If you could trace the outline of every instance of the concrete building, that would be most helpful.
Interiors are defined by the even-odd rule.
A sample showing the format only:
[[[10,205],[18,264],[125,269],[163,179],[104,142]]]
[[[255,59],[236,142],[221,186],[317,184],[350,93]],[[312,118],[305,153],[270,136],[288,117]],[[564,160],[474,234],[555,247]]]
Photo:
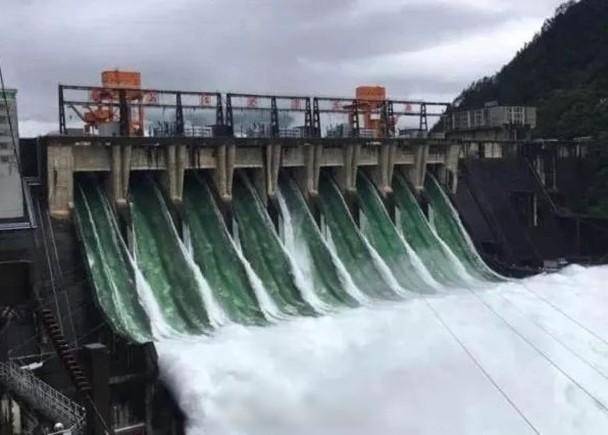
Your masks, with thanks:
[[[19,171],[18,162],[14,149],[14,143],[19,153],[18,142],[19,144],[17,105],[16,98],[17,91],[13,89],[6,89],[6,100],[8,103],[8,116],[5,103],[5,99],[0,90],[0,221],[20,218],[24,217],[23,196],[21,179]],[[12,138],[11,135],[11,126],[12,128]]]
[[[495,102],[486,103],[485,108],[470,110],[453,111],[447,119],[446,137],[471,140],[530,140],[531,132],[536,126],[536,108],[525,106],[500,106]]]

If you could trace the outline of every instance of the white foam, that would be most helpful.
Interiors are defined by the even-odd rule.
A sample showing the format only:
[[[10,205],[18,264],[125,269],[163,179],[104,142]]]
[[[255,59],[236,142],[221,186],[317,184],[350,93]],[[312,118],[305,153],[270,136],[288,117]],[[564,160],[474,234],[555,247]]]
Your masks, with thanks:
[[[219,302],[216,299],[209,285],[202,274],[201,270],[195,262],[192,253],[187,250],[177,231],[170,213],[158,188],[155,185],[154,191],[160,204],[160,208],[164,215],[166,220],[169,224],[173,236],[178,245],[181,252],[194,276],[197,283],[197,287],[199,291],[206,309],[209,320],[212,326],[216,327],[230,323],[230,319]]]
[[[182,224],[183,240],[184,245],[187,251],[190,255],[193,255],[193,251],[192,238],[190,227],[187,221],[185,219]]]
[[[437,234],[432,228],[431,230],[433,235],[436,241],[440,244],[441,248],[447,255],[452,265],[456,270],[459,276],[464,278],[470,285],[483,285],[484,282],[473,277],[467,270],[462,262],[458,258],[451,249]]]
[[[287,318],[287,314],[283,314],[269,294],[262,281],[253,269],[253,268],[242,252],[242,248],[239,235],[239,229],[237,220],[233,218],[232,226],[233,234],[231,238],[229,233],[228,235],[231,243],[244,267],[250,283],[254,291],[259,306],[267,320],[274,321]],[[226,232],[228,233],[227,228],[225,228]]]
[[[244,255],[242,251],[241,242],[239,236],[239,231],[238,222],[232,214],[232,235],[225,224],[224,217],[213,200],[211,206],[219,222],[221,221],[222,229],[229,240],[244,268],[255,295],[258,305],[267,321],[274,321],[286,318],[286,315],[282,313],[268,293],[261,280],[257,275]],[[209,197],[213,197],[212,193],[207,184],[203,184]]]
[[[242,248],[239,231],[238,221],[233,216],[232,221],[232,234],[230,234],[234,247],[236,248],[238,252],[242,253]]]
[[[111,288],[110,294],[112,301],[113,309],[117,310],[117,315],[120,319],[129,314],[124,312],[124,306],[118,298],[117,296],[119,290],[116,285],[113,274],[106,262],[102,260],[100,264],[96,264],[93,256],[89,254],[88,249],[86,254],[90,271],[97,267],[103,268],[105,274],[109,281]],[[97,227],[94,221],[89,202],[81,186],[78,186],[86,210],[86,215],[92,230],[98,246],[101,246],[101,243]],[[130,333],[130,332],[124,323],[123,325],[116,325],[124,328],[123,333]],[[99,302],[103,303],[101,298]]]
[[[146,314],[148,318],[152,335],[154,339],[175,337],[180,334],[172,328],[163,315],[156,299],[149,285],[137,263],[135,257],[137,251],[136,238],[132,238],[134,246],[132,253],[128,248],[123,238],[119,237],[120,231],[114,214],[111,209],[106,197],[97,185],[98,194],[101,195],[104,212],[106,216],[113,228],[112,239],[117,249],[122,249],[127,255],[128,261],[134,272],[135,284],[138,300]],[[131,232],[134,229],[130,228]]]
[[[163,315],[157,300],[154,296],[151,287],[136,263],[133,258],[129,257],[130,262],[134,270],[135,276],[136,290],[140,301],[150,321],[153,338],[157,340],[165,338],[183,335],[177,331],[168,323]]]
[[[347,293],[361,304],[367,304],[372,303],[372,299],[363,293],[354,282],[346,267],[338,256],[337,251],[330,227],[325,224],[323,214],[321,217],[321,231],[324,243],[328,249],[332,257],[334,264],[338,270],[343,287]]]
[[[244,256],[240,250],[237,250],[237,254],[244,267],[255,294],[260,307],[267,320],[274,321],[289,318],[286,314],[282,313],[274,301],[270,296],[262,281],[255,272],[249,262]]]
[[[374,264],[391,290],[398,295],[405,297],[412,296],[412,293],[405,289],[400,285],[390,269],[378,253],[372,246],[357,226],[350,214],[347,215],[358,234],[364,242],[372,258]],[[344,208],[348,210],[348,206],[345,201],[344,197],[340,194],[340,199]],[[361,212],[359,215],[360,219],[363,218],[363,225],[366,226],[366,216]],[[333,247],[335,253],[335,244]]]
[[[412,264],[424,282],[435,290],[439,289],[440,285],[432,276],[424,264],[399,231],[397,230],[398,236],[403,247],[405,247],[407,254]],[[382,203],[382,200],[374,187],[372,193],[375,201]],[[387,222],[391,220],[390,216],[383,205],[381,209]],[[365,229],[361,231],[365,236]],[[364,216],[364,213],[360,214]]]
[[[399,237],[403,245],[404,246],[412,264],[417,271],[419,275],[423,280],[423,281],[434,289],[439,289],[440,285],[433,277],[423,262],[411,246],[400,233]]]
[[[277,195],[282,217],[283,239],[284,247],[289,257],[296,276],[295,276],[298,287],[305,289],[302,292],[309,304],[314,307],[317,312],[324,313],[332,312],[335,309],[321,300],[316,293],[314,287],[314,280],[306,277],[312,277],[315,272],[313,262],[310,251],[299,227],[297,229],[293,223],[293,217],[289,208],[281,191],[279,189]]]
[[[608,273],[608,267],[587,269],[571,268],[559,274],[535,277],[518,283],[487,284],[486,292],[461,291],[424,298],[413,298],[389,305],[377,305],[317,318],[300,318],[268,327],[227,326],[211,337],[199,337],[196,341],[168,340],[157,343],[161,372],[188,418],[188,434],[306,435],[431,434],[518,434],[535,433],[566,434],[576,433],[601,434],[608,432],[608,377],[608,344],[598,337],[608,337],[608,320],[602,320],[608,310],[608,299],[602,296]],[[578,304],[564,315],[545,300],[564,308],[575,299]],[[586,311],[594,313],[590,320],[583,317]],[[510,303],[500,302],[505,296]]]
[[[500,275],[487,266],[485,262],[478,253],[476,248],[469,234],[465,229],[463,224],[457,211],[452,204],[450,199],[436,180],[430,174],[431,181],[436,184],[436,188],[440,193],[452,216],[459,228],[459,231],[464,239],[471,253],[475,258],[479,266],[483,268],[483,272],[498,279],[508,279]],[[437,234],[435,223],[434,225],[434,215],[431,221],[431,226]],[[429,206],[430,213],[432,216],[432,208]]]
[[[431,204],[427,204],[428,210],[428,221],[429,225],[433,231],[433,232],[437,232],[435,219],[435,212]]]
[[[399,295],[405,297],[409,297],[413,295],[412,291],[409,289],[404,289],[399,283],[388,266],[384,261],[365,236],[366,235],[360,234],[367,248],[371,255],[373,263],[391,289],[392,290]]]
[[[440,246],[440,248],[448,257],[452,267],[456,270],[457,274],[471,284],[481,284],[481,282],[476,279],[467,271],[465,267],[445,242],[438,236],[434,222],[434,215],[429,204],[429,216],[427,220],[423,214],[423,225],[426,225],[434,239]],[[401,212],[399,207],[395,207],[395,222],[400,222],[401,218]],[[396,227],[402,239],[406,240],[403,231],[403,226],[399,224]],[[416,201],[412,193],[408,191],[407,194],[410,195],[412,200]],[[421,210],[418,211],[422,214]]]
[[[149,283],[145,277],[137,262],[137,241],[135,236],[133,236],[133,252],[129,252],[129,261],[135,273],[136,290],[140,301],[150,321],[153,337],[156,339],[171,337],[181,335],[181,333],[175,330],[170,324],[164,316],[157,300]],[[124,242],[121,237],[122,244]]]

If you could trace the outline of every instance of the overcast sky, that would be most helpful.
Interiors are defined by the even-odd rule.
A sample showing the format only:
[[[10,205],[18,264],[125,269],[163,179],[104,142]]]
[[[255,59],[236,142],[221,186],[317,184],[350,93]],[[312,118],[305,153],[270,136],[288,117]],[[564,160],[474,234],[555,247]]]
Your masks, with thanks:
[[[562,0],[110,0],[98,1],[68,0],[1,0],[3,25],[0,29],[0,57],[7,85],[18,88],[21,136],[44,133],[57,127],[57,84],[99,84],[101,70],[118,68],[140,70],[146,87],[198,90],[285,92],[302,94],[353,95],[355,86],[363,84],[386,85],[390,96],[442,100],[451,100],[474,79],[494,73],[528,41]]]

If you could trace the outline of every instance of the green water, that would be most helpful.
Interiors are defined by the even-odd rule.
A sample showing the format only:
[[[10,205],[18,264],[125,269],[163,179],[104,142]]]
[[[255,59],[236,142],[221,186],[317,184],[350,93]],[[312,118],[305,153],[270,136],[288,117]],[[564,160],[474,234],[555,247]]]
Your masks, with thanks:
[[[245,269],[238,256],[213,196],[205,180],[192,176],[186,176],[184,191],[184,221],[189,229],[194,260],[198,265],[218,301],[232,321],[243,324],[255,324],[260,325],[266,323]]]
[[[428,174],[425,183],[425,190],[429,198],[432,211],[432,218],[434,227],[437,234],[449,247],[465,267],[468,273],[472,276],[480,280],[501,281],[500,277],[488,267],[478,254],[468,236],[456,211],[450,202],[449,198],[442,189],[438,182],[432,175]]]
[[[327,227],[338,256],[347,270],[356,286],[367,295],[379,299],[389,299],[394,300],[399,298],[384,275],[379,269],[366,242],[358,229],[336,184],[329,176],[323,175],[320,179],[319,195],[320,205],[324,223]]]
[[[157,325],[151,323],[140,300],[137,285],[143,274],[154,304],[153,308],[175,332],[193,335],[210,332],[224,318],[244,325],[266,325],[269,319],[293,315],[313,316],[342,307],[354,307],[366,299],[400,300],[399,288],[428,293],[433,292],[432,279],[444,287],[466,286],[471,276],[480,280],[502,280],[483,261],[474,248],[447,196],[433,177],[428,177],[425,186],[433,217],[430,225],[403,177],[397,173],[393,183],[398,229],[393,223],[375,186],[363,173],[357,178],[358,200],[361,212],[361,230],[356,224],[336,184],[326,173],[320,178],[319,201],[323,232],[317,225],[297,184],[290,178],[280,178],[279,193],[285,243],[281,241],[257,192],[244,174],[238,174],[233,189],[233,205],[238,241],[234,243],[226,227],[209,185],[201,178],[189,174],[185,179],[183,216],[189,250],[182,244],[161,194],[153,182],[147,179],[132,183],[130,194],[135,264],[131,259],[114,218],[112,210],[99,185],[95,181],[78,180],[75,191],[75,212],[98,301],[112,327],[120,334],[136,342],[151,341]]]
[[[198,334],[209,330],[210,322],[202,295],[201,285],[194,271],[186,258],[180,245],[177,233],[170,218],[167,213],[161,196],[154,184],[148,181],[140,181],[131,185],[131,207],[137,264],[148,282],[166,320],[178,332],[193,334]]]
[[[357,179],[357,188],[360,207],[365,219],[361,219],[362,232],[389,268],[400,285],[404,288],[411,291],[429,293],[433,292],[432,287],[423,279],[420,265],[416,265],[413,252],[408,250],[392,221],[377,190],[373,184],[364,174],[360,173]]]
[[[233,189],[233,206],[234,214],[238,224],[238,235],[243,253],[264,285],[265,289],[281,311],[287,314],[296,315],[316,315],[315,311],[309,303],[303,298],[300,290],[296,284],[295,275],[289,260],[280,242],[273,225],[261,200],[249,180],[242,173],[235,181]]]
[[[436,281],[447,286],[461,286],[466,284],[468,278],[462,274],[462,267],[454,256],[433,231],[428,222],[414,195],[411,191],[406,181],[401,174],[395,174],[393,184],[394,198],[396,206],[399,211],[396,225],[400,226],[402,235],[415,252]]]
[[[294,244],[292,255],[298,260],[298,266],[305,269],[307,279],[311,280],[315,294],[325,303],[334,306],[344,305],[353,307],[359,305],[356,299],[347,292],[347,287],[340,276],[340,272],[329,250],[324,241],[317,225],[299,188],[293,179],[283,176],[280,181],[280,190],[282,210],[284,221],[289,222],[289,230],[293,232]]]
[[[147,316],[142,306],[139,302],[134,274],[125,246],[120,239],[120,235],[108,203],[97,183],[89,181],[79,181],[75,187],[75,211],[80,234],[83,242],[92,280],[96,290],[96,297],[108,320],[116,332],[136,342],[142,343],[152,340],[150,324]]]

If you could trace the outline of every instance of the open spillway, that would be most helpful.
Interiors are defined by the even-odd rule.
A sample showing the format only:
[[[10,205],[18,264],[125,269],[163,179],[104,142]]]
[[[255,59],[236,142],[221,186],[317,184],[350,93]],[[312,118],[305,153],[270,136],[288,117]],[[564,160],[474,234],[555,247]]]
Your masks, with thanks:
[[[362,221],[363,232],[379,255],[387,264],[400,285],[404,288],[414,292],[433,293],[433,287],[429,273],[416,254],[401,236],[393,224],[373,183],[364,175],[360,173],[357,183],[357,187],[360,197],[361,210],[365,218]]]
[[[355,288],[339,259],[331,252],[309,210],[306,201],[294,181],[285,177],[281,179],[280,186],[279,200],[283,217],[286,246],[296,260],[296,267],[300,268],[302,274],[308,278],[311,285],[323,302],[332,306],[344,305],[353,307],[359,305],[359,300],[363,299],[359,290]]]
[[[131,227],[121,230],[99,185],[82,179],[76,185],[76,215],[99,305],[116,331],[136,342],[154,340],[159,354],[161,372],[187,418],[189,434],[395,434],[434,434],[605,433],[608,429],[608,325],[603,285],[608,276],[608,268],[585,269],[574,265],[558,274],[509,281],[494,273],[477,254],[448,196],[430,176],[424,189],[432,210],[428,220],[405,180],[398,173],[392,181],[396,211],[394,223],[373,183],[361,173],[357,181],[361,226],[357,225],[336,183],[328,173],[321,176],[318,201],[321,222],[316,221],[295,181],[281,176],[278,195],[279,229],[275,227],[253,182],[241,172],[233,185],[233,234],[228,230],[210,184],[202,177],[187,175],[179,226],[155,182],[140,179],[131,186]],[[121,239],[130,233],[131,242]]]
[[[184,222],[189,230],[190,240],[194,258],[216,296],[232,321],[244,324],[266,324],[264,315],[256,297],[255,290],[244,266],[240,261],[220,212],[215,202],[211,191],[205,180],[193,176],[186,179],[184,190]]]
[[[414,195],[409,188],[402,174],[396,174],[393,182],[394,196],[397,211],[396,224],[397,229],[402,236],[406,240],[436,281],[447,286],[459,286],[468,284],[467,273],[463,266],[443,240],[433,231]]]
[[[208,310],[203,297],[203,286],[191,264],[186,257],[184,248],[158,189],[151,181],[143,181],[132,185],[131,193],[133,198],[132,209],[135,255],[137,262],[161,307],[163,316],[175,330],[181,333],[192,334],[203,333],[211,327]]]
[[[462,223],[457,213],[446,194],[434,177],[431,175],[426,178],[425,185],[425,189],[430,199],[430,204],[432,216],[431,222],[437,233],[464,265],[469,273],[476,277],[493,281],[502,279],[486,265],[476,251],[470,238],[466,232]]]
[[[398,299],[398,284],[383,272],[382,268],[374,258],[374,254],[358,228],[336,184],[329,176],[320,178],[320,204],[325,231],[329,242],[351,276],[356,286],[372,298],[381,299]]]
[[[87,257],[91,277],[96,290],[97,299],[112,326],[121,334],[138,342],[150,341],[152,337],[150,322],[137,295],[135,273],[128,259],[128,252],[122,241],[110,207],[99,186],[91,181],[79,183],[76,190],[75,201],[77,221]]]
[[[316,313],[313,307],[304,299],[301,289],[296,281],[295,269],[281,244],[272,222],[261,200],[254,187],[247,177],[243,175],[236,181],[234,189],[234,211],[238,226],[238,235],[243,252],[262,281],[272,298],[283,312],[290,315],[312,315]]]

